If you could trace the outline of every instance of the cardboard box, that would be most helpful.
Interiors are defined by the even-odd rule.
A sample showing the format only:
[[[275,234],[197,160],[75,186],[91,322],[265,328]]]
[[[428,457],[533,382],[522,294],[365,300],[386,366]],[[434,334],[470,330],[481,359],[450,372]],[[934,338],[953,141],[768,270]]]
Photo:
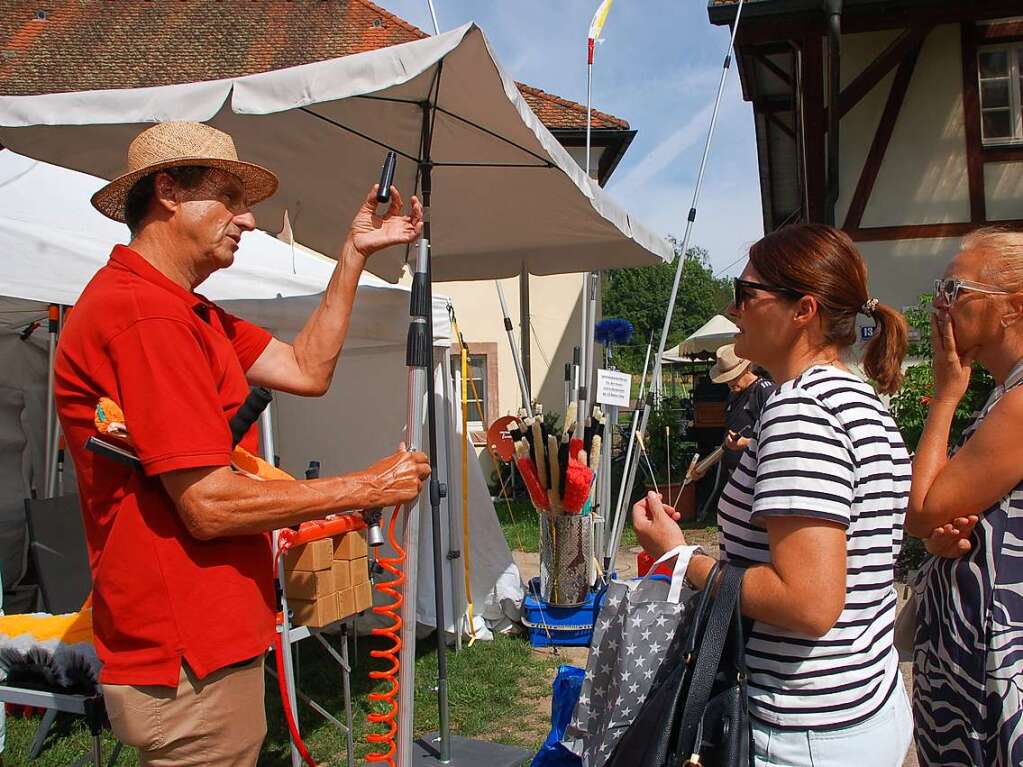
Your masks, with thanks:
[[[333,541],[329,537],[290,549],[285,556],[285,571],[315,571],[328,570],[332,567],[333,551]]]
[[[352,581],[350,568],[351,564],[349,561],[334,561],[332,565],[332,573],[334,584],[334,590],[340,592],[350,588],[354,585]]]
[[[332,568],[318,571],[296,571],[286,572],[285,579],[286,592],[289,600],[293,599],[307,601],[314,601],[331,595],[337,592],[334,575]]]
[[[353,559],[349,564],[350,568],[350,586],[356,586],[369,581],[368,562],[368,557],[362,557],[357,559]]]
[[[340,620],[338,595],[334,592],[328,596],[313,601],[299,600],[289,600],[288,604],[292,611],[294,624],[318,628],[325,627]]]
[[[357,585],[354,589],[355,595],[355,608],[358,613],[369,609],[373,606],[373,591],[370,583],[367,581]]]
[[[334,543],[333,560],[354,560],[368,555],[368,546],[364,531],[354,531],[341,535],[334,539]]]
[[[354,615],[357,611],[355,601],[355,590],[351,588],[338,592],[337,596],[339,608],[339,618],[345,618]]]

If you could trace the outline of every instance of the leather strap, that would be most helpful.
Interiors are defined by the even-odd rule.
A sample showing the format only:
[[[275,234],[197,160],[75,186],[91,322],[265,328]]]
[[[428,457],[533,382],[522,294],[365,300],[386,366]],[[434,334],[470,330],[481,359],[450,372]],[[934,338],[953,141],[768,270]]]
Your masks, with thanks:
[[[744,570],[726,564],[713,603],[697,656],[678,733],[675,752],[687,756],[701,745],[695,740],[702,721],[732,624],[736,618]],[[712,581],[708,581],[708,592]]]

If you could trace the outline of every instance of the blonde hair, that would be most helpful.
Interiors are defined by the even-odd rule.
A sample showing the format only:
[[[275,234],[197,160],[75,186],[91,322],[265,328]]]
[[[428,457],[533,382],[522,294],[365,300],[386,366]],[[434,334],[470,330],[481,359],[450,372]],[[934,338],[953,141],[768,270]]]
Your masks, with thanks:
[[[1023,232],[1016,231],[1003,227],[986,227],[977,230],[964,237],[961,244],[961,251],[980,250],[988,252],[989,257],[982,270],[983,279],[1011,292],[1023,292]]]

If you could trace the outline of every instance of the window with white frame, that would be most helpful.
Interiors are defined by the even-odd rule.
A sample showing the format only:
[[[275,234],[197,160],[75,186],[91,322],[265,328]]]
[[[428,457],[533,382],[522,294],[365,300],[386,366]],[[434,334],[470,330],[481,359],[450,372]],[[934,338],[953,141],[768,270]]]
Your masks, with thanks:
[[[468,354],[468,375],[467,379],[468,395],[468,411],[469,429],[476,431],[485,429],[487,424],[487,354]],[[456,383],[460,380],[461,363],[459,355],[452,355],[452,375]],[[458,391],[456,395],[460,398],[462,392]]]
[[[1023,143],[1023,99],[1020,94],[1023,89],[1023,43],[1008,44],[982,47],[978,52],[978,65],[982,136],[984,145],[999,145]]]

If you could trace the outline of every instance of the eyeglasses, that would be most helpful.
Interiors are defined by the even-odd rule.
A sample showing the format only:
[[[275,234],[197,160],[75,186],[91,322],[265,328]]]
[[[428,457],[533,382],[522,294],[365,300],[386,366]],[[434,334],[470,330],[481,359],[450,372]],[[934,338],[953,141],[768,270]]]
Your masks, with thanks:
[[[953,306],[962,291],[974,292],[995,295],[1007,295],[1011,292],[996,287],[957,278],[944,278],[934,280],[934,292],[935,300],[940,299],[945,306]]]
[[[739,278],[733,278],[733,303],[736,308],[741,307],[752,295],[751,291],[755,290],[759,290],[780,295],[784,295],[793,298],[800,298],[804,295],[798,291],[788,288],[769,285],[762,283],[746,280]]]

